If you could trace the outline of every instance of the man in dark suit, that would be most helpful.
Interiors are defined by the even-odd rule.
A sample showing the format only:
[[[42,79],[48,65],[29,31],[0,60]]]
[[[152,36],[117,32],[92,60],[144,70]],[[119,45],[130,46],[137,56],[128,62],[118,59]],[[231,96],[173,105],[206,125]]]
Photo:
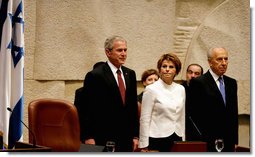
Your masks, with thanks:
[[[224,143],[224,149],[221,151],[229,152],[233,152],[238,143],[238,111],[237,88],[237,81],[234,79],[224,75],[227,69],[228,63],[228,51],[224,48],[212,48],[208,53],[208,61],[210,68],[205,74],[197,78],[191,80],[190,85],[190,98],[188,103],[191,107],[191,116],[194,122],[202,134],[203,140],[207,142],[207,147],[210,152],[216,151],[215,147],[215,143],[216,139],[223,139]],[[224,91],[222,95],[220,88],[221,88],[219,77],[222,77],[224,82],[222,83]]]
[[[113,36],[105,40],[105,53],[108,58],[107,62],[91,71],[86,74],[83,88],[84,100],[86,100],[86,104],[81,107],[83,120],[84,120],[83,126],[82,137],[86,144],[105,145],[107,141],[114,141],[116,145],[115,151],[129,152],[137,148],[138,142],[139,123],[137,114],[137,94],[136,75],[134,71],[124,66],[127,56],[127,43],[125,39],[119,36]],[[124,95],[121,94],[121,90],[119,88],[120,81],[117,73],[118,68],[121,72],[121,77],[124,81]]]
[[[81,131],[79,132],[84,132],[82,131],[86,128],[82,128],[84,127],[83,122],[84,124],[83,115],[82,117],[83,114],[81,110],[82,106],[83,108],[85,104],[86,106],[86,100],[84,99],[83,88],[84,87],[79,87],[79,88],[75,90],[75,92],[74,105],[76,106],[78,113],[80,125],[80,129]],[[93,70],[94,69],[100,66],[101,65],[102,65],[106,62],[98,61],[100,62],[96,62],[93,66]],[[83,140],[82,134],[79,135],[81,136],[80,139],[82,143],[86,142]]]
[[[200,139],[201,141],[200,137],[201,137],[200,133],[197,129],[193,122],[192,118],[190,116],[190,107],[187,103],[190,96],[190,93],[189,84],[191,80],[191,79],[196,78],[202,75],[203,73],[203,69],[201,65],[194,63],[190,64],[189,64],[186,70],[186,81],[183,81],[182,84],[185,88],[186,95],[186,99],[185,114],[186,112],[185,121],[185,133],[186,141],[191,141]]]

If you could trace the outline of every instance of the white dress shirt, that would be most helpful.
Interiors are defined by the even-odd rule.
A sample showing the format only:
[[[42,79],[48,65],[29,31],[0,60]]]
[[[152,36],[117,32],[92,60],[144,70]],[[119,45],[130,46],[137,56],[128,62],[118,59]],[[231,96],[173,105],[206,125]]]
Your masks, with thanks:
[[[107,63],[109,66],[111,70],[118,85],[119,85],[118,79],[117,76],[117,70],[118,70],[108,59]],[[121,76],[123,80],[124,86],[126,88],[125,80],[122,69],[121,70],[121,66],[119,69],[121,72]]]
[[[146,86],[143,96],[141,110],[140,127],[139,148],[143,148],[149,146],[149,137],[158,138],[168,137],[174,133],[181,137],[185,141],[185,98],[186,100],[185,88],[181,85],[174,82],[170,85],[163,82],[160,78],[159,80],[150,85]]]
[[[220,87],[219,78],[220,76],[216,75],[218,74],[215,74],[210,68],[209,71],[217,85],[217,86],[220,91]]]

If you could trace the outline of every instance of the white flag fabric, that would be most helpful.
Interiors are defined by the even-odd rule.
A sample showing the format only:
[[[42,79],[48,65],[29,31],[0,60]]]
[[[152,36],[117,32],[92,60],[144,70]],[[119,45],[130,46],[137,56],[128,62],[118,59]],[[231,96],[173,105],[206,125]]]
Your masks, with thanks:
[[[24,4],[23,0],[0,0],[0,133],[3,137],[3,142],[6,149],[7,145],[9,149],[13,148],[16,141],[22,141],[22,131],[23,129],[21,121],[23,116],[23,100],[24,68],[24,12],[23,10]],[[11,108],[12,112],[8,111],[7,108]]]

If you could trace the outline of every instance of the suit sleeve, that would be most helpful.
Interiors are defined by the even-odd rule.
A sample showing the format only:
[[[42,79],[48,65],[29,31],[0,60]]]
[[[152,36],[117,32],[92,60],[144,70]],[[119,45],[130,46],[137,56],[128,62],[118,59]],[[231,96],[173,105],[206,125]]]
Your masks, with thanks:
[[[132,98],[133,114],[132,112],[133,118],[133,124],[134,126],[133,129],[134,127],[133,132],[133,137],[139,137],[139,124],[138,113],[137,98],[137,88],[136,75],[134,71],[132,71],[132,90],[131,95],[132,93]]]
[[[96,84],[95,79],[91,72],[89,72],[85,77],[84,81],[83,90],[83,99],[85,103],[81,106],[81,117],[82,121],[81,128],[81,137],[82,141],[87,140],[85,139],[93,138],[94,126],[93,127],[94,121],[93,122],[94,118],[93,116],[94,114],[93,112],[95,111],[93,107],[95,106],[93,105],[92,105],[94,98],[93,98],[95,94],[94,94],[96,91],[96,89],[92,87],[96,87],[95,84]]]
[[[234,125],[233,123],[234,129],[234,139],[235,144],[238,144],[238,101],[237,90],[238,86],[237,88],[237,83],[235,79],[233,83],[233,88],[231,88],[231,90],[233,93],[232,92],[231,96],[232,94],[231,99],[233,102],[230,103],[233,104],[233,110],[231,112],[233,115],[233,119],[229,122],[233,121]]]

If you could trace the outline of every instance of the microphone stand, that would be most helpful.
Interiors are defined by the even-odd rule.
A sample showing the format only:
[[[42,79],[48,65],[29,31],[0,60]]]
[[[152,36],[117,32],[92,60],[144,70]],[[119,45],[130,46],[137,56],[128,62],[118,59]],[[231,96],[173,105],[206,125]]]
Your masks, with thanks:
[[[200,131],[192,119],[190,115],[189,118],[196,130],[199,134],[200,136],[201,139],[202,137],[202,135]]]
[[[32,135],[33,137],[33,148],[36,148],[36,139],[34,134],[32,130],[19,118],[20,122],[27,128]],[[13,113],[12,109],[9,107],[7,107],[7,110],[12,113]],[[14,116],[16,116],[15,113]]]

